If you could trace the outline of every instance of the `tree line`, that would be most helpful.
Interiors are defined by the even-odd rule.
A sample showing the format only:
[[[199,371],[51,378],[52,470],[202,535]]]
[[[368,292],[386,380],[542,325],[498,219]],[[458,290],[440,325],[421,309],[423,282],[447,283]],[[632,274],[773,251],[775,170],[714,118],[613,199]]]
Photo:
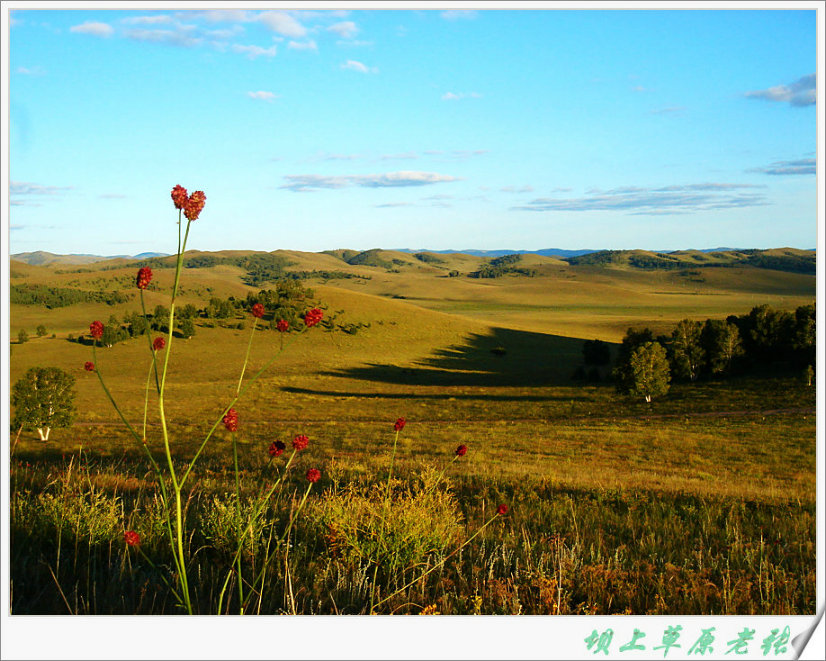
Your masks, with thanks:
[[[580,366],[573,377],[599,380],[604,369],[622,393],[643,396],[648,401],[654,396],[666,393],[671,381],[694,382],[701,379],[721,378],[755,372],[777,374],[803,370],[810,385],[814,374],[816,343],[815,305],[800,306],[793,312],[775,309],[768,305],[760,305],[743,315],[731,315],[724,320],[708,318],[704,322],[688,319],[680,320],[670,334],[655,336],[650,328],[628,329],[617,352],[614,369],[609,371],[611,356],[609,344],[598,340],[586,341],[583,346],[583,360],[590,373]]]

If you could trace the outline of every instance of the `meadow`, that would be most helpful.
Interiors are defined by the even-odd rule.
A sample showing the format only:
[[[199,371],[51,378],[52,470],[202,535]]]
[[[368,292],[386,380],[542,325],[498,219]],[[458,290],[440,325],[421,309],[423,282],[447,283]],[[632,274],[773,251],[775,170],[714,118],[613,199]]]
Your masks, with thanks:
[[[436,255],[429,261],[394,251],[373,251],[366,263],[349,264],[342,255],[278,252],[294,268],[360,277],[312,277],[305,282],[328,318],[359,325],[356,333],[323,330],[287,335],[287,347],[238,402],[239,431],[235,445],[224,428],[215,433],[188,483],[185,502],[194,612],[238,612],[241,607],[235,567],[240,555],[244,576],[262,575],[244,612],[319,614],[611,614],[811,614],[815,606],[815,393],[794,370],[766,370],[725,379],[673,384],[668,395],[649,404],[619,395],[604,373],[600,382],[572,382],[586,338],[617,344],[631,325],[667,333],[679,319],[725,318],[764,303],[786,310],[814,302],[814,275],[738,265],[722,268],[656,270],[571,264],[551,257],[525,256],[523,264],[534,273],[489,279],[466,277],[486,260],[469,255]],[[115,288],[133,297],[125,303],[84,302],[57,308],[12,304],[11,337],[24,328],[32,339],[11,345],[11,383],[33,366],[58,366],[76,377],[76,421],[42,442],[30,431],[11,430],[11,547],[12,613],[165,614],[181,612],[167,578],[173,574],[157,485],[144,454],[103,394],[97,374],[83,370],[92,348],[69,339],[87,333],[90,321],[140,310],[134,290],[135,267],[124,260],[79,266],[11,264],[11,283],[89,290]],[[253,374],[283,348],[285,336],[272,330],[254,330],[249,313],[210,325],[198,318],[194,338],[173,340],[165,404],[174,463],[184,466],[234,394],[250,336],[254,334],[246,373]],[[137,427],[142,419],[148,366],[145,339],[134,338],[97,350],[96,368],[126,416]],[[184,269],[179,303],[202,307],[211,296],[243,297],[252,290],[241,266],[222,265]],[[311,442],[286,472],[284,457],[270,458],[267,447],[305,433]],[[147,308],[167,303],[175,269],[154,268],[153,287],[145,291]],[[160,463],[164,453],[158,419],[149,416],[146,445]],[[279,472],[284,476],[277,493],[262,512],[255,505]],[[304,472],[315,466],[322,472],[304,505]],[[238,520],[253,531],[236,554]],[[124,530],[140,533],[140,552],[124,543]],[[401,416],[407,420],[394,445],[393,422]],[[46,336],[33,337],[37,324],[46,325]],[[508,504],[507,515],[495,516],[499,504]]]

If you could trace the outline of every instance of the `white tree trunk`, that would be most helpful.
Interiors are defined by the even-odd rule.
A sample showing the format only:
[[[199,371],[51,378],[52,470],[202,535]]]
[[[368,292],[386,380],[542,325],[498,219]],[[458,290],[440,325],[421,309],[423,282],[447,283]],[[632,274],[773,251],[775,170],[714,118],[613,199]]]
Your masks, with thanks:
[[[38,432],[40,436],[40,440],[43,441],[47,441],[49,437],[51,427],[46,427],[44,428],[38,428]]]

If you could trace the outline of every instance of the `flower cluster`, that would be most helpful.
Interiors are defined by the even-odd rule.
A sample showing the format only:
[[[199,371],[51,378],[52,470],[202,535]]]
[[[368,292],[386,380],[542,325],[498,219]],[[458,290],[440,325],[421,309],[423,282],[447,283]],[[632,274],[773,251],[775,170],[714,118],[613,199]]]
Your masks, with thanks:
[[[90,332],[91,336],[95,339],[101,339],[103,334],[104,327],[101,321],[93,321],[90,325]]]
[[[459,446],[458,447],[455,452],[456,456],[460,457],[464,456],[467,452],[468,449],[466,445],[463,444]]]
[[[318,308],[313,308],[305,313],[304,318],[305,326],[310,327],[317,325],[322,319],[323,317],[323,312]]]
[[[282,454],[286,447],[284,443],[280,441],[273,441],[268,448],[268,452],[271,457],[276,457]]]
[[[129,530],[124,532],[124,540],[127,545],[132,546],[140,546],[140,535],[134,531]]]
[[[261,303],[257,303],[252,306],[251,311],[252,315],[257,318],[262,318],[265,312],[264,307]]]
[[[278,320],[278,321],[276,326],[278,331],[284,333],[282,332],[287,332],[289,330],[290,326],[289,322],[283,319]]]
[[[307,480],[312,483],[318,482],[321,476],[321,472],[316,468],[312,468],[307,471],[306,476]]]
[[[94,371],[95,367],[94,363],[90,361],[86,361],[88,362],[85,362],[84,367],[86,371]]]
[[[394,430],[398,432],[402,430],[405,426],[406,422],[405,418],[401,417],[396,420],[396,421],[394,425]]]
[[[205,205],[206,197],[203,191],[195,191],[190,195],[188,200],[184,209],[184,214],[189,221],[193,221],[197,220]]]
[[[147,288],[151,280],[153,275],[152,270],[148,267],[143,267],[138,270],[136,280],[136,284],[138,288],[142,290]]]
[[[174,205],[176,209],[183,210],[186,206],[188,199],[188,194],[186,189],[180,185],[176,185],[172,190],[171,195]]]
[[[293,448],[298,451],[304,450],[308,446],[309,440],[307,436],[302,434],[303,435],[298,435],[293,439],[292,444]]]
[[[159,336],[154,339],[152,347],[154,351],[158,351],[164,349],[166,342],[164,338]]]
[[[238,428],[238,414],[234,408],[230,408],[224,416],[222,420],[224,425],[226,429],[232,432],[236,432]]]

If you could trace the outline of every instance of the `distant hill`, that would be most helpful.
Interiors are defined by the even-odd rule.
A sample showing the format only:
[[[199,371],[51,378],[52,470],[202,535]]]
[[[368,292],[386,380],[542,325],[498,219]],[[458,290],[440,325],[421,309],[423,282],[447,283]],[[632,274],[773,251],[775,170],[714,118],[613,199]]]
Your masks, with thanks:
[[[56,254],[44,251],[34,251],[14,254],[10,255],[10,259],[33,265],[48,265],[52,264],[69,265],[79,265],[88,264],[113,259],[133,258],[140,259],[144,259],[153,257],[166,256],[166,253],[146,252],[135,256],[125,255],[115,255],[105,256],[89,254],[67,254],[69,255]]]
[[[759,268],[806,274],[816,274],[816,252],[789,248],[764,250],[749,249],[743,250],[717,250],[713,251],[685,250],[669,252],[656,252],[641,250],[607,250],[594,252],[564,259],[572,266],[591,266],[609,268],[628,268],[646,270],[664,270],[694,268],[751,266]]]

